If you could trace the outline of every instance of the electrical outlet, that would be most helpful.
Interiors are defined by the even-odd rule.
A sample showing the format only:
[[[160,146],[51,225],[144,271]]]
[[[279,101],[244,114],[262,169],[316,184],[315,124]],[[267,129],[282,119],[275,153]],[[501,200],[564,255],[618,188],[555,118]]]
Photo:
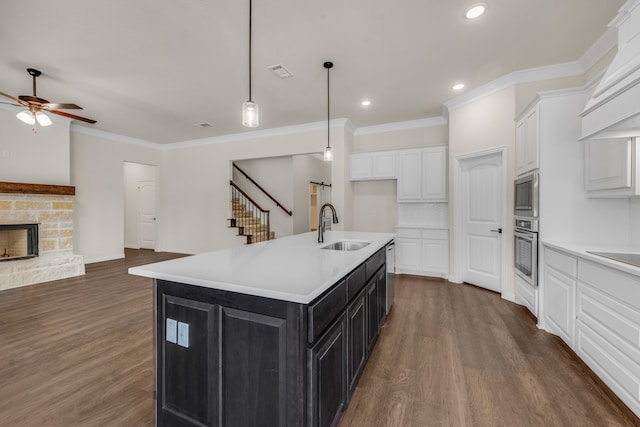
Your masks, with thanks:
[[[183,347],[188,348],[189,346],[189,324],[181,322],[178,322],[177,327],[177,344]]]
[[[167,318],[166,319],[166,341],[173,343],[177,343],[177,331],[178,323],[175,319]]]

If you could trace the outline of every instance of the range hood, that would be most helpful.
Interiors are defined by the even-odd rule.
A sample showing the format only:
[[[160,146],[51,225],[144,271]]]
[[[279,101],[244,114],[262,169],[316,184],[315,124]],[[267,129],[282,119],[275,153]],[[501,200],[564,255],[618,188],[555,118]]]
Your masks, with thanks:
[[[618,28],[618,52],[593,93],[581,115],[582,119],[582,139],[627,137],[640,136],[640,0],[629,0],[621,8],[615,19],[608,26]]]

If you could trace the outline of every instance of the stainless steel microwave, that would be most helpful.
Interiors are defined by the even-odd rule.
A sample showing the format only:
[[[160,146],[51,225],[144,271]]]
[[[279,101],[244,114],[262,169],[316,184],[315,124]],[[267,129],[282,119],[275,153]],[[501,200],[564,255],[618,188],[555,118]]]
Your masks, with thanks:
[[[532,173],[516,179],[514,185],[514,215],[516,216],[530,218],[538,218],[539,214],[539,174],[537,173]]]

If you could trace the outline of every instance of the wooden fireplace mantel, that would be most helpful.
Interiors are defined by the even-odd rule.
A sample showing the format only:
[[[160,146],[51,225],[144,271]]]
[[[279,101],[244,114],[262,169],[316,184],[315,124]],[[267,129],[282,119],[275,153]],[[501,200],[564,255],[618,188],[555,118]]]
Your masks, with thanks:
[[[75,196],[75,186],[54,185],[40,184],[14,183],[10,182],[0,182],[0,193],[36,194],[55,195],[68,195]]]

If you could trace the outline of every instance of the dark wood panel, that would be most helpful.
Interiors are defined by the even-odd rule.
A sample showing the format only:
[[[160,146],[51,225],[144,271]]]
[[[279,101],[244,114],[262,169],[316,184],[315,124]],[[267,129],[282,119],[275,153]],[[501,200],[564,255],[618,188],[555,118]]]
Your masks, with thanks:
[[[347,309],[348,356],[348,375],[349,395],[353,391],[367,360],[367,331],[365,297],[365,292],[364,288]]]
[[[56,185],[36,184],[5,182],[0,182],[0,193],[36,194],[55,195],[75,195],[75,186]]]
[[[344,309],[347,302],[347,293],[345,280],[343,280],[312,302],[308,307],[308,325],[309,329],[308,338],[309,343],[313,343],[337,317]]]
[[[381,266],[385,263],[386,259],[386,248],[382,248],[367,260],[365,264],[366,278],[367,282],[373,277]]]
[[[377,340],[379,328],[379,313],[378,315],[379,308],[378,289],[375,274],[372,279],[367,284],[365,289],[366,293],[365,297],[367,329],[367,354],[370,354]]]
[[[309,427],[329,427],[334,425],[346,403],[347,397],[347,337],[345,316],[343,313],[328,330],[309,351]]]
[[[346,280],[347,288],[347,301],[351,301],[360,291],[364,287],[366,283],[366,279],[365,264],[362,264],[351,273],[347,276]]]
[[[287,425],[287,401],[286,342],[286,320],[228,308],[222,308],[222,338],[220,346],[222,350],[221,377],[221,394],[218,399],[222,402],[222,426],[255,426],[274,427]]]

